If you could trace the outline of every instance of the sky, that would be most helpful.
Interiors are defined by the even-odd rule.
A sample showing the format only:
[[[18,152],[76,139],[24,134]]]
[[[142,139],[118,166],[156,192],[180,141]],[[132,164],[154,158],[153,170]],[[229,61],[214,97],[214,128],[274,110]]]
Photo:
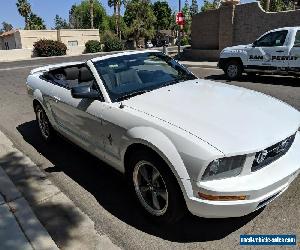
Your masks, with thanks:
[[[56,14],[68,20],[68,14],[70,9],[73,4],[77,4],[81,2],[81,0],[29,0],[30,4],[31,2],[32,11],[43,18],[47,27],[50,28],[54,27],[54,19]],[[14,28],[24,28],[24,19],[19,14],[16,7],[16,0],[0,0],[0,24],[5,21],[13,25]],[[178,0],[168,0],[169,4],[173,10],[178,10]],[[106,9],[108,14],[112,14],[114,8],[109,8],[107,4],[108,0],[103,0],[99,2],[101,2]],[[203,0],[198,0],[199,7],[203,5]],[[185,0],[181,0],[183,6]],[[189,1],[191,4],[191,0]],[[252,0],[245,0],[250,1]]]

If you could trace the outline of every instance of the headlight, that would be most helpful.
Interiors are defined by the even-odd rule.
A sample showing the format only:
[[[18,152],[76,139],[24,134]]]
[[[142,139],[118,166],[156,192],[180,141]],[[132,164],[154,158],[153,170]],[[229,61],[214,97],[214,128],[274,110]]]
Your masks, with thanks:
[[[246,155],[242,155],[244,156],[238,156],[222,158],[215,160],[209,164],[204,173],[202,176],[202,180],[209,180],[227,178],[236,176],[240,174],[244,165],[246,159]]]

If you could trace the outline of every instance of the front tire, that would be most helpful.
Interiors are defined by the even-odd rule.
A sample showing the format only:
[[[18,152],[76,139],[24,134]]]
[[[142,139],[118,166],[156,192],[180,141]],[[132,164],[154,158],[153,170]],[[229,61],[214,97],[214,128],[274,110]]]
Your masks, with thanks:
[[[230,60],[226,65],[224,71],[226,75],[229,80],[235,80],[241,77],[242,73],[243,73],[243,69],[242,65],[239,61],[235,60]]]
[[[137,202],[145,215],[158,224],[167,224],[174,223],[182,218],[186,210],[184,205],[184,201],[180,187],[175,177],[165,162],[159,157],[153,153],[145,151],[140,151],[134,153],[135,157],[130,158],[127,174],[127,176],[130,186],[130,188],[135,197]]]
[[[45,111],[44,110],[41,106],[42,105],[37,105],[35,108],[36,118],[42,137],[46,142],[52,142],[55,136],[55,132],[51,124],[50,123]]]

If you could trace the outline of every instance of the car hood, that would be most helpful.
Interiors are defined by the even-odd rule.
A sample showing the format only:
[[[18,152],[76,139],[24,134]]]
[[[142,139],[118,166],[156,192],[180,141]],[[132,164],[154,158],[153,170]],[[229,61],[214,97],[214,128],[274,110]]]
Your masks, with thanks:
[[[204,80],[194,80],[180,83],[159,89],[137,96],[123,102],[123,104],[129,107],[145,114],[153,116],[177,127],[207,142],[220,150],[226,155],[242,154],[259,151],[276,143],[288,137],[296,132],[300,124],[300,112],[288,105],[276,99],[258,92],[226,84]]]
[[[249,48],[253,47],[252,46],[252,44],[248,44],[246,45],[239,45],[225,48],[223,51],[223,52],[235,50],[241,50]]]

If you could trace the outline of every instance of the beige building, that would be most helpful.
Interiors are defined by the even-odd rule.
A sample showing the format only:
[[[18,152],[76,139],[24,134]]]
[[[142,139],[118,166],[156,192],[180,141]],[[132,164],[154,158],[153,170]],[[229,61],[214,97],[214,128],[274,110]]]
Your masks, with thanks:
[[[99,30],[97,29],[63,29],[61,30],[13,30],[5,32],[0,35],[0,61],[9,60],[13,60],[26,59],[32,57],[33,44],[37,41],[41,39],[47,39],[51,40],[60,41],[64,43],[68,48],[67,55],[74,55],[83,54],[85,47],[85,43],[90,40],[96,40],[100,41]]]
[[[1,42],[2,46],[0,49],[4,50],[17,49],[32,49],[35,42],[41,39],[57,40],[65,43],[69,47],[85,46],[85,43],[90,40],[100,40],[99,34],[99,30],[95,29],[83,29],[79,30],[71,29],[66,29],[64,30],[14,30],[6,32],[0,35]]]

